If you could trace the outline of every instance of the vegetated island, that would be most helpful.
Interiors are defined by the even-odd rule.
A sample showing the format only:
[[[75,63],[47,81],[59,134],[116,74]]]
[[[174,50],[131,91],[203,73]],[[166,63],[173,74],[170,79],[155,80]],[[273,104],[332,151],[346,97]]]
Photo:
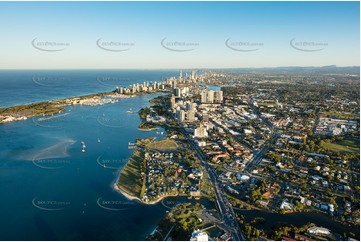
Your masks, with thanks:
[[[116,91],[105,92],[67,98],[55,100],[12,106],[10,107],[0,108],[0,124],[20,120],[25,120],[32,117],[39,116],[48,116],[60,113],[64,111],[66,106],[77,105],[84,105],[93,106],[102,105],[110,103],[114,103],[118,101],[117,99],[134,97],[138,95],[157,93],[155,92],[138,92],[134,93],[120,94]],[[151,127],[148,125],[145,127],[147,129]]]
[[[20,120],[24,120],[31,117],[38,116],[47,116],[56,114],[64,111],[66,106],[75,105],[89,105],[93,106],[100,105],[117,102],[116,99],[130,97],[129,95],[125,95],[117,94],[114,92],[101,92],[103,93],[92,94],[81,96],[67,98],[56,100],[27,104],[3,108],[0,108],[0,123],[5,123]]]

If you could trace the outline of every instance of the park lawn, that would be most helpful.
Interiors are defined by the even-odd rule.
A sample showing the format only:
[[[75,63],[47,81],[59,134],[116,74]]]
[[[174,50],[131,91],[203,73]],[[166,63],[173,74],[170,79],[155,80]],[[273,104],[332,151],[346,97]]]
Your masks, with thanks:
[[[166,139],[156,142],[151,143],[147,146],[151,149],[162,150],[176,150],[178,148],[178,144],[173,140],[169,139]]]
[[[144,158],[144,153],[138,150],[137,149],[129,160],[127,164],[121,172],[118,181],[118,186],[123,190],[129,194],[133,196],[139,197],[141,189],[141,184],[139,181],[141,180],[140,167],[141,162]]]
[[[360,152],[360,148],[358,142],[355,140],[342,140],[342,141],[331,143],[325,143],[323,146],[323,148],[331,150],[337,152],[344,153],[342,154],[349,153],[358,153]]]
[[[360,116],[357,114],[353,114],[349,112],[340,112],[331,111],[327,112],[322,112],[323,116],[333,118],[342,119],[351,120],[360,119]]]

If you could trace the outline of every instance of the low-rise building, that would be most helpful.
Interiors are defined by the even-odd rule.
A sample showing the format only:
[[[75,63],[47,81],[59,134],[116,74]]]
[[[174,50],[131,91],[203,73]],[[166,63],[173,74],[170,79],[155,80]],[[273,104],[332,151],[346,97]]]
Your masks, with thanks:
[[[330,235],[330,230],[326,228],[322,227],[313,226],[307,229],[307,230],[309,234],[321,236],[325,236]]]

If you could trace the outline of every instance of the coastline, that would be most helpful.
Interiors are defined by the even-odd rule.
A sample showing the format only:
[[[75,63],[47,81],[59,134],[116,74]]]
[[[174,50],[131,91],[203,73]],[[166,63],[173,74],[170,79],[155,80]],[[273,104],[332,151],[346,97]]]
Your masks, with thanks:
[[[115,191],[120,193],[121,194],[126,198],[129,200],[135,200],[143,204],[149,205],[153,205],[156,204],[161,201],[165,198],[170,197],[175,197],[180,196],[179,193],[172,195],[167,195],[159,197],[155,200],[149,201],[148,202],[144,201],[140,198],[136,196],[130,194],[118,184],[119,180],[123,170],[127,165],[130,161],[133,155],[134,155],[134,151],[132,155],[130,158],[129,158],[125,166],[124,166],[120,169],[118,174],[116,178],[113,182],[113,184],[112,186]]]
[[[24,120],[38,116],[42,116],[51,117],[51,115],[57,114],[63,112],[67,106],[76,105],[88,105],[92,106],[101,105],[117,102],[117,100],[102,99],[108,96],[114,94],[112,91],[110,92],[103,92],[99,93],[80,96],[76,96],[72,97],[54,100],[38,102],[27,104],[17,105],[8,107],[0,108],[0,124],[7,123],[20,120]]]
[[[124,191],[118,186],[117,182],[119,177],[118,175],[118,178],[117,178],[115,183],[113,185],[113,189],[118,192],[120,193],[129,200],[136,200],[140,202],[144,203],[142,200],[137,197],[131,195]]]
[[[106,102],[100,102],[101,99],[107,97],[117,99],[133,98],[137,96],[143,95],[158,94],[166,93],[169,91],[163,90],[165,91],[145,92],[140,92],[128,95],[115,93],[115,91],[97,93],[58,99],[54,100],[44,101],[26,104],[23,104],[1,108],[0,109],[0,124],[3,124],[35,117],[39,116],[43,116],[40,120],[46,120],[56,118],[56,117],[51,115],[58,114],[60,116],[65,116],[69,113],[61,113],[64,111],[64,107],[70,106],[81,105],[89,106],[103,105],[111,103],[110,101]],[[147,202],[142,200],[138,197],[131,195],[119,186],[118,181],[120,176],[120,172],[116,180],[113,184],[113,189],[121,194],[129,200],[136,200],[144,204],[150,205],[155,204],[159,202],[164,198],[169,197],[174,197],[180,194],[162,196],[154,200]],[[145,131],[151,131],[158,130],[160,127],[155,127],[153,128],[138,128],[138,130]],[[41,107],[42,108],[41,113],[36,113],[31,109]]]
[[[143,131],[152,131],[160,129],[158,128],[138,128],[138,130]]]
[[[140,202],[141,203],[148,205],[152,205],[156,204],[165,198],[170,197],[175,197],[180,195],[178,194],[174,195],[170,195],[159,197],[159,198],[155,200],[150,202],[146,202],[137,197],[133,196],[129,194],[125,191],[120,188],[117,183],[116,181],[113,185],[113,189],[118,192],[120,193],[129,200],[135,200]]]
[[[0,124],[8,123],[21,120],[26,120],[27,118],[31,118],[39,116],[50,116],[59,113],[63,112],[67,106],[81,105],[92,106],[103,105],[111,103],[117,102],[117,99],[133,98],[139,95],[143,95],[163,93],[168,91],[162,91],[148,92],[144,93],[140,92],[128,95],[124,94],[119,94],[114,91],[109,92],[103,92],[97,93],[58,99],[18,105],[0,108]],[[114,98],[112,99],[102,99],[105,97]]]

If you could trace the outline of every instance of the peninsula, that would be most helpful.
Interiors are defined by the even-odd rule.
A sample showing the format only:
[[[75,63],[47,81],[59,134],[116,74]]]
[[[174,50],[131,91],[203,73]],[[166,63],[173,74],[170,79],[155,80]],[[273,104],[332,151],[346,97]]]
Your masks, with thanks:
[[[117,102],[121,98],[128,98],[136,95],[147,94],[162,92],[168,92],[169,88],[163,82],[155,83],[134,84],[129,86],[130,88],[117,87],[114,91],[85,95],[49,101],[45,101],[36,103],[26,104],[9,107],[0,108],[0,124],[20,120],[24,120],[36,116],[45,116],[52,115],[63,112],[66,106],[75,105],[87,105],[94,106]],[[154,128],[149,126],[139,127],[145,129]]]

